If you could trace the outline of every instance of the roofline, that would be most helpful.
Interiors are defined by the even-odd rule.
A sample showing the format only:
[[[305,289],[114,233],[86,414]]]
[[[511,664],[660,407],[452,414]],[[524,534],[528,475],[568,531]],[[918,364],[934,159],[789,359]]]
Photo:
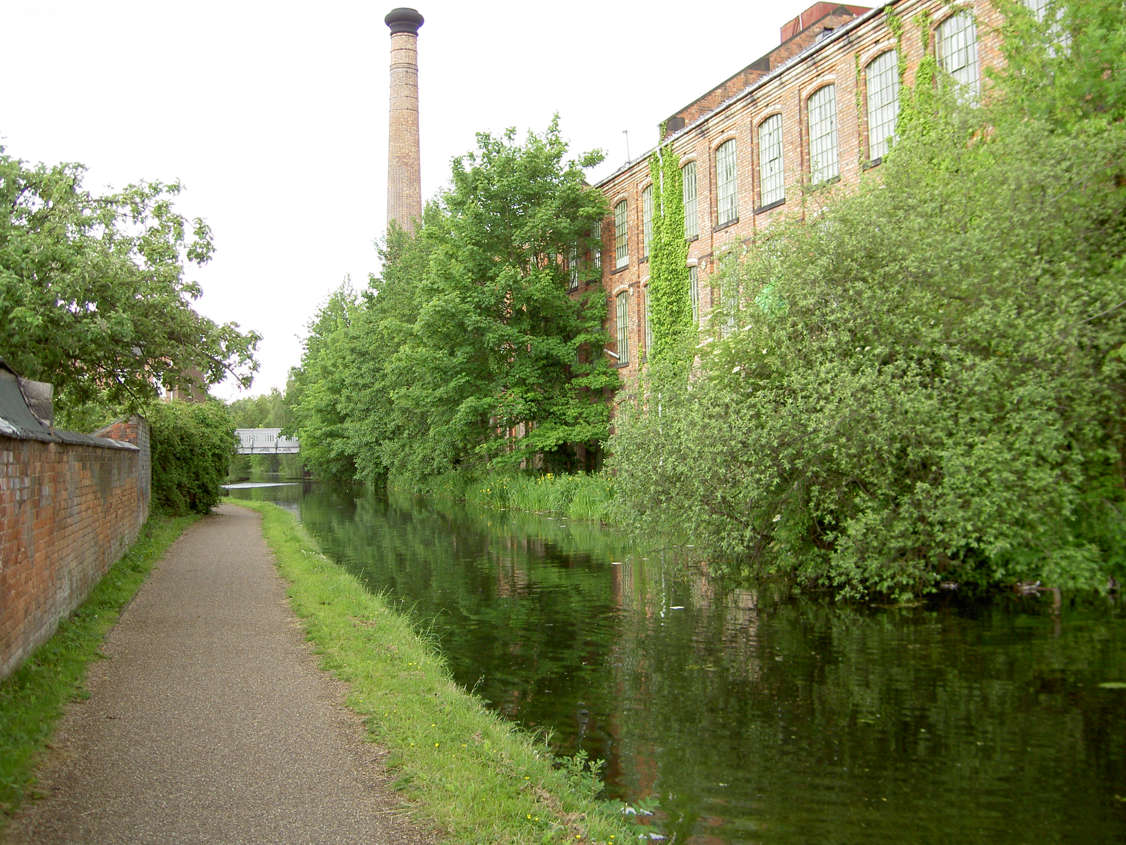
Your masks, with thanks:
[[[788,70],[799,61],[813,55],[832,44],[856,27],[873,18],[887,8],[895,5],[901,0],[890,0],[873,7],[869,11],[837,28],[829,35],[792,57],[777,68],[718,105],[713,109],[668,137],[631,162],[625,164],[593,186],[599,188],[631,169],[636,163],[645,160],[655,151],[672,143],[678,138],[701,125],[717,113],[737,103]]]

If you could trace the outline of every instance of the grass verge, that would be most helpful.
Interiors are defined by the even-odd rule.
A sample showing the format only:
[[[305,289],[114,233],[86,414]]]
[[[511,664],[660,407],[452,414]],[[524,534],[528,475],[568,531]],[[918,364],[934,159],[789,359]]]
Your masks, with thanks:
[[[136,542],[122,558],[112,566],[83,603],[61,622],[55,634],[32,653],[17,670],[0,684],[0,833],[34,784],[34,770],[68,701],[85,693],[84,682],[88,665],[100,656],[100,648],[106,634],[116,623],[122,609],[135,594],[154,564],[171,544],[198,516],[176,517],[152,516],[145,524]]]
[[[392,609],[384,597],[369,593],[356,578],[320,553],[313,538],[284,510],[268,503],[227,500],[263,514],[263,531],[289,587],[290,602],[322,658],[322,666],[350,685],[349,706],[363,717],[371,739],[389,751],[389,764],[397,786],[455,842],[494,843],[573,842],[620,843],[633,838],[622,819],[595,798],[600,782],[583,760],[554,761],[546,743],[503,720],[453,681],[442,656],[410,620]]]

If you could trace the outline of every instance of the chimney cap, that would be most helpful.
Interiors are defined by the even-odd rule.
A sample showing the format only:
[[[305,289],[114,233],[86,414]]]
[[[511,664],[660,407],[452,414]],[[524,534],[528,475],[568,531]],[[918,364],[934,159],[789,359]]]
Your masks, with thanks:
[[[408,33],[415,34],[424,22],[424,18],[416,9],[401,7],[393,10],[386,15],[385,22],[390,29],[392,34],[399,33]]]

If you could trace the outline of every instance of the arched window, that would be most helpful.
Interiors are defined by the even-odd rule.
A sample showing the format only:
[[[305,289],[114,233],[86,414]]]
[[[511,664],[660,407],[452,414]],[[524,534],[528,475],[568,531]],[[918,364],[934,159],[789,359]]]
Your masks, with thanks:
[[[689,275],[690,297],[694,324],[699,322],[699,281],[698,268],[695,264],[689,267]]]
[[[758,130],[760,182],[760,204],[765,206],[784,199],[784,181],[782,139],[782,114],[775,114],[761,123]]]
[[[837,143],[835,86],[830,84],[822,87],[809,97],[807,104],[809,131],[810,179],[815,184],[829,180],[839,175],[838,147]]]
[[[643,242],[642,259],[649,257],[652,240],[653,214],[653,187],[651,183],[642,191],[643,217]]]
[[[616,298],[616,319],[617,351],[619,363],[624,365],[629,363],[629,347],[628,316],[629,296],[628,291],[621,291]]]
[[[881,54],[868,64],[866,72],[869,159],[874,160],[880,158],[886,154],[894,138],[898,109],[899,76],[897,54],[893,49]]]
[[[936,35],[937,57],[941,67],[952,76],[958,87],[959,98],[965,101],[976,101],[980,92],[980,83],[978,69],[976,30],[972,15],[967,11],[962,11],[950,16],[939,25]]]
[[[699,236],[698,204],[696,162],[688,162],[682,169],[682,189],[685,225],[685,237],[690,240]]]
[[[629,264],[628,241],[627,212],[627,200],[622,200],[614,207],[615,247],[615,269],[625,268]]]
[[[734,138],[720,145],[716,151],[717,219],[717,226],[723,226],[736,220],[738,212],[737,207],[736,145]]]

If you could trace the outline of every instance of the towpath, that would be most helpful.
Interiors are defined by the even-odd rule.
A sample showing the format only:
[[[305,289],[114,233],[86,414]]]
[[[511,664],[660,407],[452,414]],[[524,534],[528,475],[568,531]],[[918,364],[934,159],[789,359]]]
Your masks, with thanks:
[[[263,541],[258,513],[226,504],[190,527],[165,554],[107,639],[104,659],[91,666],[88,699],[69,706],[40,779],[47,797],[28,802],[4,834],[12,842],[294,842],[424,843],[437,841],[435,835],[412,823],[400,798],[389,787],[379,748],[365,741],[360,719],[343,707],[344,686],[320,670],[288,604],[271,553]]]

